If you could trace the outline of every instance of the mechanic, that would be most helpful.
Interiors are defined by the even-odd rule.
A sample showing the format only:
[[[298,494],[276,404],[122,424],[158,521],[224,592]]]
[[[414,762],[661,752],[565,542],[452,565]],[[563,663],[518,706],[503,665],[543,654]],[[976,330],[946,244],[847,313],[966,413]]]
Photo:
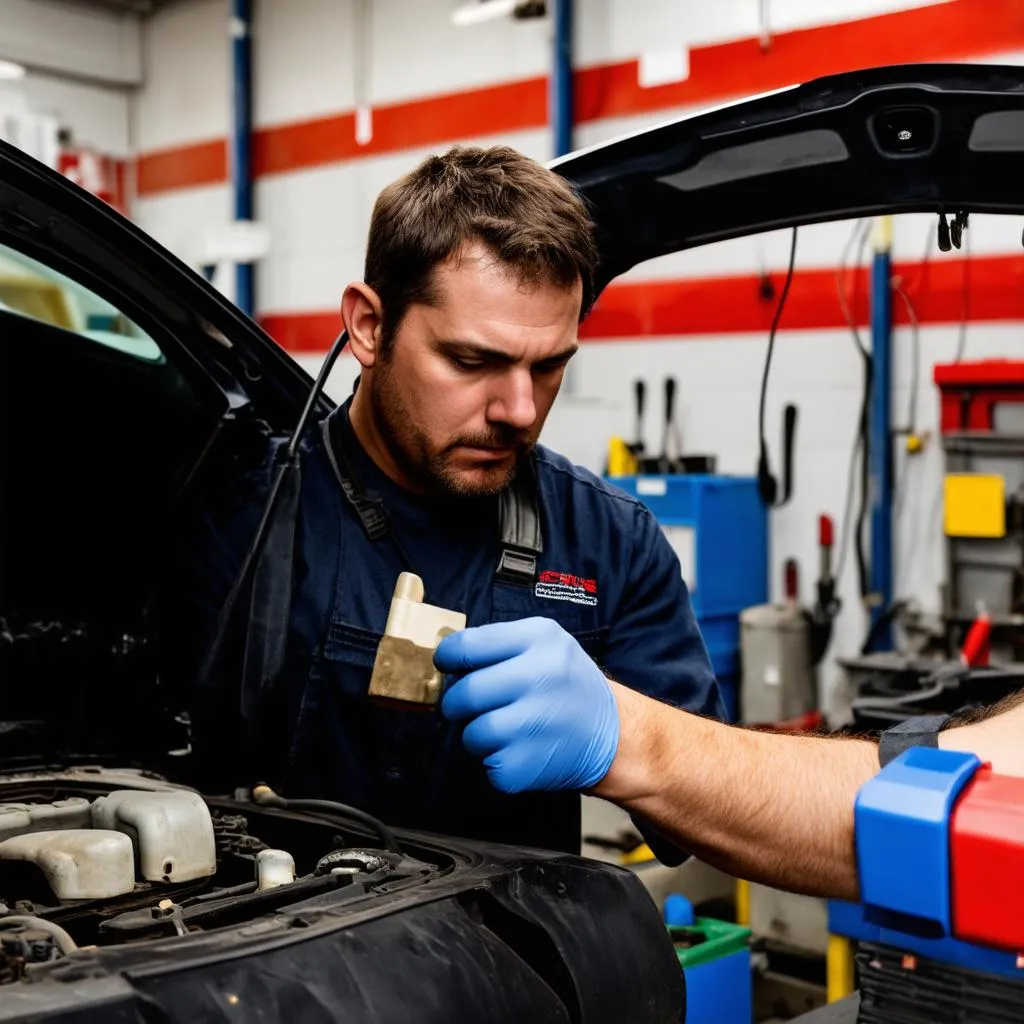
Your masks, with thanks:
[[[974,753],[1000,773],[1024,776],[1024,690],[987,709],[906,722],[883,734],[880,743],[859,738],[797,736],[749,730],[671,708],[609,678],[557,623],[543,617],[471,628],[444,638],[435,653],[435,665],[454,678],[442,701],[442,713],[450,721],[464,726],[464,747],[482,760],[495,787],[504,793],[579,789],[615,803],[646,821],[682,847],[732,875],[798,893],[851,900],[858,898],[854,843],[854,800],[861,786],[905,746],[922,744]]]
[[[594,229],[582,201],[562,177],[510,148],[458,148],[427,160],[379,194],[369,229],[363,278],[345,289],[340,311],[360,373],[353,393],[305,443],[283,666],[254,706],[238,695],[270,629],[263,611],[238,615],[221,656],[196,695],[190,717],[198,783],[220,790],[264,779],[285,795],[342,800],[400,826],[574,852],[580,849],[580,780],[560,792],[510,794],[492,788],[480,762],[462,747],[460,733],[436,714],[380,707],[367,696],[371,671],[397,577],[406,569],[423,577],[426,602],[465,612],[469,626],[543,615],[552,619],[625,685],[701,715],[723,717],[724,708],[674,552],[646,507],[537,442],[577,345],[578,326],[590,308],[596,257]],[[194,678],[257,525],[268,474],[266,464],[250,475],[253,485],[206,511],[203,538],[191,539],[182,570],[198,572],[182,587],[183,617],[175,635],[193,642],[176,671]],[[535,557],[503,542],[502,524],[531,518],[531,507],[539,516],[543,549]]]

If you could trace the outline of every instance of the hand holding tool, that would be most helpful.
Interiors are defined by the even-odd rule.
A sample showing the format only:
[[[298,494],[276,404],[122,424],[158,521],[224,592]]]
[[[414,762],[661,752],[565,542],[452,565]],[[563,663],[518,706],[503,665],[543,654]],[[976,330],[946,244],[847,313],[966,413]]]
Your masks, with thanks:
[[[466,749],[482,760],[494,787],[509,794],[530,790],[588,790],[607,775],[618,748],[619,722],[617,703],[605,676],[572,636],[551,619],[534,618],[471,628],[441,640],[434,661],[443,672],[461,676],[442,698],[442,713],[452,722],[467,722],[463,739]]]
[[[429,708],[436,705],[441,694],[442,684],[441,675],[433,663],[435,649],[439,641],[450,633],[465,628],[465,614],[423,603],[424,589],[422,578],[412,573],[402,572],[397,579],[384,634],[378,646],[369,689],[370,696],[377,701],[409,708]]]

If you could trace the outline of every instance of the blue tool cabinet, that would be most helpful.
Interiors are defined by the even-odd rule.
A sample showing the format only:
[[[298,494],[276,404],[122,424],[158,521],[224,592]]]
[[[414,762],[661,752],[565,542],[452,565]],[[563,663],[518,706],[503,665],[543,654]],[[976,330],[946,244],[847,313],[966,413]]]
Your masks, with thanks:
[[[768,602],[768,513],[758,494],[756,478],[696,474],[692,475],[652,475],[613,477],[608,481],[644,503],[656,517],[680,559],[683,576],[689,588],[694,611],[732,721],[739,719],[738,697],[740,686],[740,612],[748,607]]]

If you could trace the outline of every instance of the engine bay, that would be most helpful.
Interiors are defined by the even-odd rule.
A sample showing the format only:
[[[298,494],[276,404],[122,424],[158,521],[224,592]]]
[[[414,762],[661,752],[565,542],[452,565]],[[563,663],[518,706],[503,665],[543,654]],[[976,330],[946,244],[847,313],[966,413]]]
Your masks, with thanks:
[[[432,849],[401,850],[390,831],[354,809],[319,801],[286,801],[271,793],[258,803],[246,792],[227,798],[207,798],[144,773],[74,769],[60,773],[0,777],[0,985],[30,980],[36,972],[81,950],[123,945],[238,926],[320,902],[332,908],[427,880],[453,867],[450,856]]]

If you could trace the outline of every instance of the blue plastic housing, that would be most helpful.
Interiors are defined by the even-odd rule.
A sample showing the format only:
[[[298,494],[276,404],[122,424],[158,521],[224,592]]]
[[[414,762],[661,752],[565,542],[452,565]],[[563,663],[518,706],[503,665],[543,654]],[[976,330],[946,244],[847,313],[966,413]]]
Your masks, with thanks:
[[[957,798],[982,762],[973,754],[914,746],[892,761],[860,789],[855,806],[857,860],[861,897],[869,922],[935,940],[952,934],[949,820]]]
[[[738,719],[740,625],[739,614],[746,608],[768,602],[768,513],[758,494],[756,478],[696,474],[616,477],[607,481],[645,504],[664,528],[683,527],[693,531],[693,565],[682,565],[697,620],[732,722]]]

